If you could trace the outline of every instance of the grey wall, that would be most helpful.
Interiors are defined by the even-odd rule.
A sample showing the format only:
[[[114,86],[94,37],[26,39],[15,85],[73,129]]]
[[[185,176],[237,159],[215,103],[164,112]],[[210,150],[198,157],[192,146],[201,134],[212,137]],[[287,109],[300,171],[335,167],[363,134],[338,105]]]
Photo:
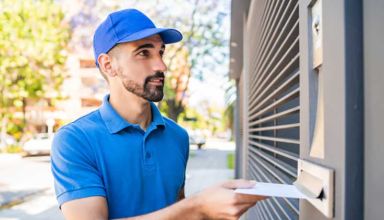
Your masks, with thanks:
[[[364,219],[369,220],[383,219],[384,213],[383,199],[384,195],[384,136],[384,73],[383,69],[384,59],[384,0],[371,0],[333,1],[323,0],[323,64],[321,70],[324,75],[324,95],[325,155],[324,159],[317,159],[309,156],[312,131],[311,124],[313,117],[311,108],[315,93],[311,88],[314,79],[309,58],[310,49],[308,39],[307,7],[311,0],[299,0],[300,8],[300,98],[301,111],[300,144],[300,157],[335,170],[335,219],[345,220],[353,218],[358,219],[364,213]],[[238,129],[246,128],[238,133],[241,138],[236,146],[247,146],[246,127],[247,117],[247,99],[248,89],[245,85],[248,77],[246,68],[241,75],[238,67],[237,75],[239,94],[241,98],[238,102]],[[363,93],[360,86],[358,93],[352,91],[354,86],[358,87],[362,81],[354,67],[361,67],[352,59],[356,59],[364,62],[363,72],[364,90],[364,121],[359,130],[353,116],[360,116],[355,110],[362,108],[357,101],[355,107],[354,103]],[[327,219],[306,201],[300,201],[300,219],[322,220]],[[363,155],[362,148],[364,152],[364,194],[360,193],[364,198],[363,207],[356,199],[360,196],[354,196],[353,189],[358,189],[362,184],[354,184],[363,179],[360,171],[354,171],[353,163],[362,161],[358,155]],[[363,31],[354,27],[360,19],[354,19],[354,13],[359,11],[357,5],[360,1],[363,5]],[[359,35],[353,36],[354,30],[363,34],[363,56],[357,47],[353,47],[353,41],[359,41]],[[249,39],[244,39],[244,60],[240,59],[242,64],[249,62]],[[242,149],[239,159],[237,166],[244,166],[247,162],[246,150]],[[358,144],[354,143],[355,137],[362,134],[364,130],[364,142],[358,137]],[[360,204],[354,206],[355,201]]]
[[[364,36],[364,58],[365,110],[365,209],[365,219],[370,220],[383,219],[384,213],[383,199],[384,197],[384,167],[384,131],[383,127],[384,123],[384,73],[383,69],[384,59],[384,27],[383,23],[384,19],[384,0],[366,0],[363,2]]]
[[[344,1],[333,1],[323,0],[323,62],[320,73],[323,74],[324,86],[324,148],[325,150],[324,159],[318,159],[309,156],[310,152],[311,138],[312,134],[310,126],[315,120],[311,117],[314,117],[313,112],[310,108],[313,108],[316,94],[313,90],[315,79],[311,61],[311,46],[308,37],[309,30],[308,17],[309,13],[308,6],[311,0],[300,0],[300,82],[300,95],[301,117],[300,138],[301,142],[300,153],[301,158],[335,170],[335,185],[334,206],[335,214],[334,219],[345,219],[344,212],[345,203],[344,199],[345,181],[344,173],[345,169],[344,163],[345,159],[346,143],[345,136],[346,138],[345,116],[346,112],[345,103],[346,96],[345,91],[346,72],[344,64],[346,62],[345,58],[344,5]],[[301,199],[300,204],[300,220],[322,220],[327,218],[322,214],[307,201]]]

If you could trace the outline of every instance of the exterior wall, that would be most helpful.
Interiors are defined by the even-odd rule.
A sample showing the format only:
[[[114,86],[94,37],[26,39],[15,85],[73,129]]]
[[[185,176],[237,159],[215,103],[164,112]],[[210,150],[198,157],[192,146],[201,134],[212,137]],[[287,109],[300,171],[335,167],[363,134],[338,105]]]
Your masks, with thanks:
[[[380,94],[384,94],[384,78],[380,66],[384,53],[384,45],[381,39],[384,34],[384,28],[376,22],[384,20],[384,5],[382,1],[374,0],[328,1],[322,0],[321,29],[323,35],[322,48],[323,58],[321,66],[313,67],[312,54],[314,50],[311,37],[312,27],[310,9],[314,1],[310,0],[298,0],[299,9],[300,81],[300,115],[299,158],[335,170],[334,219],[380,219],[384,214],[380,204],[384,194],[380,183],[384,181],[384,173],[381,168],[384,154],[382,129],[379,128],[383,123],[384,100]],[[238,108],[242,109],[237,128],[242,127],[241,140],[236,144],[242,154],[238,158],[237,165],[246,169],[238,169],[238,177],[254,178],[266,181],[259,175],[255,176],[255,172],[263,173],[265,162],[254,162],[263,160],[262,156],[256,158],[251,152],[267,152],[254,147],[254,142],[269,143],[258,140],[266,135],[274,137],[275,143],[277,135],[282,135],[291,140],[297,138],[293,132],[253,133],[252,109],[255,87],[260,86],[255,79],[253,74],[258,74],[256,66],[267,59],[265,54],[260,55],[260,40],[265,30],[259,28],[263,25],[273,30],[273,16],[283,15],[268,10],[279,4],[288,4],[287,1],[275,1],[253,0],[237,16],[246,14],[245,23],[240,35],[243,35],[241,66],[232,65],[239,71],[231,74],[237,79],[241,79],[243,84],[238,83],[239,96]],[[248,219],[328,219],[308,202],[300,199],[298,215],[292,214],[292,210],[282,202],[274,200],[260,208],[255,208],[247,214]],[[313,154],[315,136],[320,134],[323,155]],[[273,165],[266,173],[282,175]],[[231,41],[236,39],[239,29],[232,29]],[[238,48],[234,54],[231,48],[231,59],[237,60]],[[271,162],[287,162],[279,157],[272,158]],[[278,150],[285,145],[273,145]],[[270,125],[261,124],[256,130]],[[321,130],[317,129],[320,120]],[[279,96],[271,102],[280,100]],[[278,108],[271,115],[279,112]],[[274,178],[266,179],[275,182]],[[236,9],[232,2],[232,10]],[[270,39],[275,41],[273,34]],[[276,29],[277,34],[282,30]],[[296,168],[292,162],[291,167]]]
[[[299,73],[299,62],[298,55],[299,51],[298,28],[298,1],[284,1],[280,2],[260,0],[250,2],[249,7],[245,12],[243,29],[243,61],[241,78],[244,84],[239,88],[243,93],[242,99],[242,126],[243,130],[242,145],[238,147],[243,149],[242,165],[243,169],[242,177],[259,181],[291,184],[296,177],[296,172],[299,144],[299,131],[298,127],[299,113]],[[289,200],[272,198],[258,204],[248,212],[248,219],[253,219],[257,217],[261,219],[298,219],[299,200]]]
[[[365,184],[365,193],[364,220],[371,220],[382,219],[384,215],[383,203],[382,200],[384,197],[384,188],[382,187],[384,180],[383,160],[384,156],[384,140],[383,129],[384,119],[383,115],[384,109],[384,78],[383,69],[384,47],[383,39],[384,33],[384,26],[378,21],[384,21],[384,1],[380,0],[367,0],[363,2],[364,16],[364,76],[365,110]]]
[[[301,43],[300,47],[301,69],[301,122],[300,126],[301,132],[301,148],[300,157],[331,168],[335,170],[335,214],[335,219],[344,219],[344,203],[343,196],[345,181],[344,177],[345,151],[346,146],[345,141],[346,134],[345,127],[345,69],[344,65],[345,61],[344,5],[342,1],[323,1],[323,64],[319,73],[323,78],[324,130],[324,159],[319,159],[310,157],[310,148],[313,137],[313,132],[316,117],[317,93],[316,83],[320,83],[312,67],[311,42],[306,35],[311,31],[308,22],[309,11],[308,10],[309,0],[300,1],[300,29]],[[300,201],[300,219],[325,219],[325,217],[315,209],[312,205],[305,201]]]

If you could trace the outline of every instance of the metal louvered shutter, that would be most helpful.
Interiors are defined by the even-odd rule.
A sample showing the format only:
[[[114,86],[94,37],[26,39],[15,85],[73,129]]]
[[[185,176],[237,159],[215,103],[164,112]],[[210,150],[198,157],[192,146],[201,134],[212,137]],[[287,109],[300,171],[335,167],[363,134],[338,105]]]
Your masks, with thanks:
[[[245,68],[248,72],[248,91],[247,98],[248,102],[247,153],[247,178],[263,182],[268,182],[290,184],[297,178],[297,161],[299,157],[299,116],[300,108],[299,97],[300,93],[299,86],[299,12],[298,1],[278,1],[256,0],[251,3],[247,21],[247,29],[244,33],[248,44],[246,49],[248,57]],[[294,199],[278,198],[270,198],[257,204],[248,214],[248,219],[298,219],[299,213],[299,201]]]

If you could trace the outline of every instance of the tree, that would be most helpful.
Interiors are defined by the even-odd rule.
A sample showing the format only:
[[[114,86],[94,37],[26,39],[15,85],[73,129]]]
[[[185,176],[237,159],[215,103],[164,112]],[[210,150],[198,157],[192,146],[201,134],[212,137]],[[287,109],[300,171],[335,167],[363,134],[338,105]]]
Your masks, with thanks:
[[[67,56],[66,46],[70,37],[69,29],[64,20],[64,14],[59,5],[52,0],[26,0],[22,1],[2,0],[0,3],[0,105],[1,133],[5,135],[6,125],[11,127],[14,112],[22,112],[22,119],[25,124],[25,108],[28,100],[39,100],[48,97],[57,99],[60,95],[60,88],[65,78],[65,64]]]
[[[171,45],[167,48],[167,55],[165,59],[168,64],[168,72],[170,73],[167,79],[165,100],[168,117],[177,121],[181,112],[185,110],[187,94],[191,77],[194,77],[200,80],[204,80],[204,73],[215,74],[215,68],[219,65],[225,65],[228,55],[228,40],[222,28],[223,20],[227,16],[226,12],[220,11],[216,1],[203,1],[195,0],[192,2],[188,0],[188,4],[192,9],[190,17],[175,15],[166,12],[156,11],[155,13],[159,15],[163,18],[163,25],[167,26],[176,27],[181,30],[184,36],[184,40],[177,44]],[[216,73],[223,76],[227,73]],[[182,62],[183,59],[187,62]]]

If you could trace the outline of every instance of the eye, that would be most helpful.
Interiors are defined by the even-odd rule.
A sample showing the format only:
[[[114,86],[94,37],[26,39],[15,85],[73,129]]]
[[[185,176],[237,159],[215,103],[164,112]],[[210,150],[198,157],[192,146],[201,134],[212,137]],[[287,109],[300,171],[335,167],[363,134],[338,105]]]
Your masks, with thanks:
[[[148,57],[150,54],[148,50],[142,50],[142,51],[138,53],[138,55],[146,57]]]
[[[164,50],[161,50],[159,53],[162,58],[165,52]]]

